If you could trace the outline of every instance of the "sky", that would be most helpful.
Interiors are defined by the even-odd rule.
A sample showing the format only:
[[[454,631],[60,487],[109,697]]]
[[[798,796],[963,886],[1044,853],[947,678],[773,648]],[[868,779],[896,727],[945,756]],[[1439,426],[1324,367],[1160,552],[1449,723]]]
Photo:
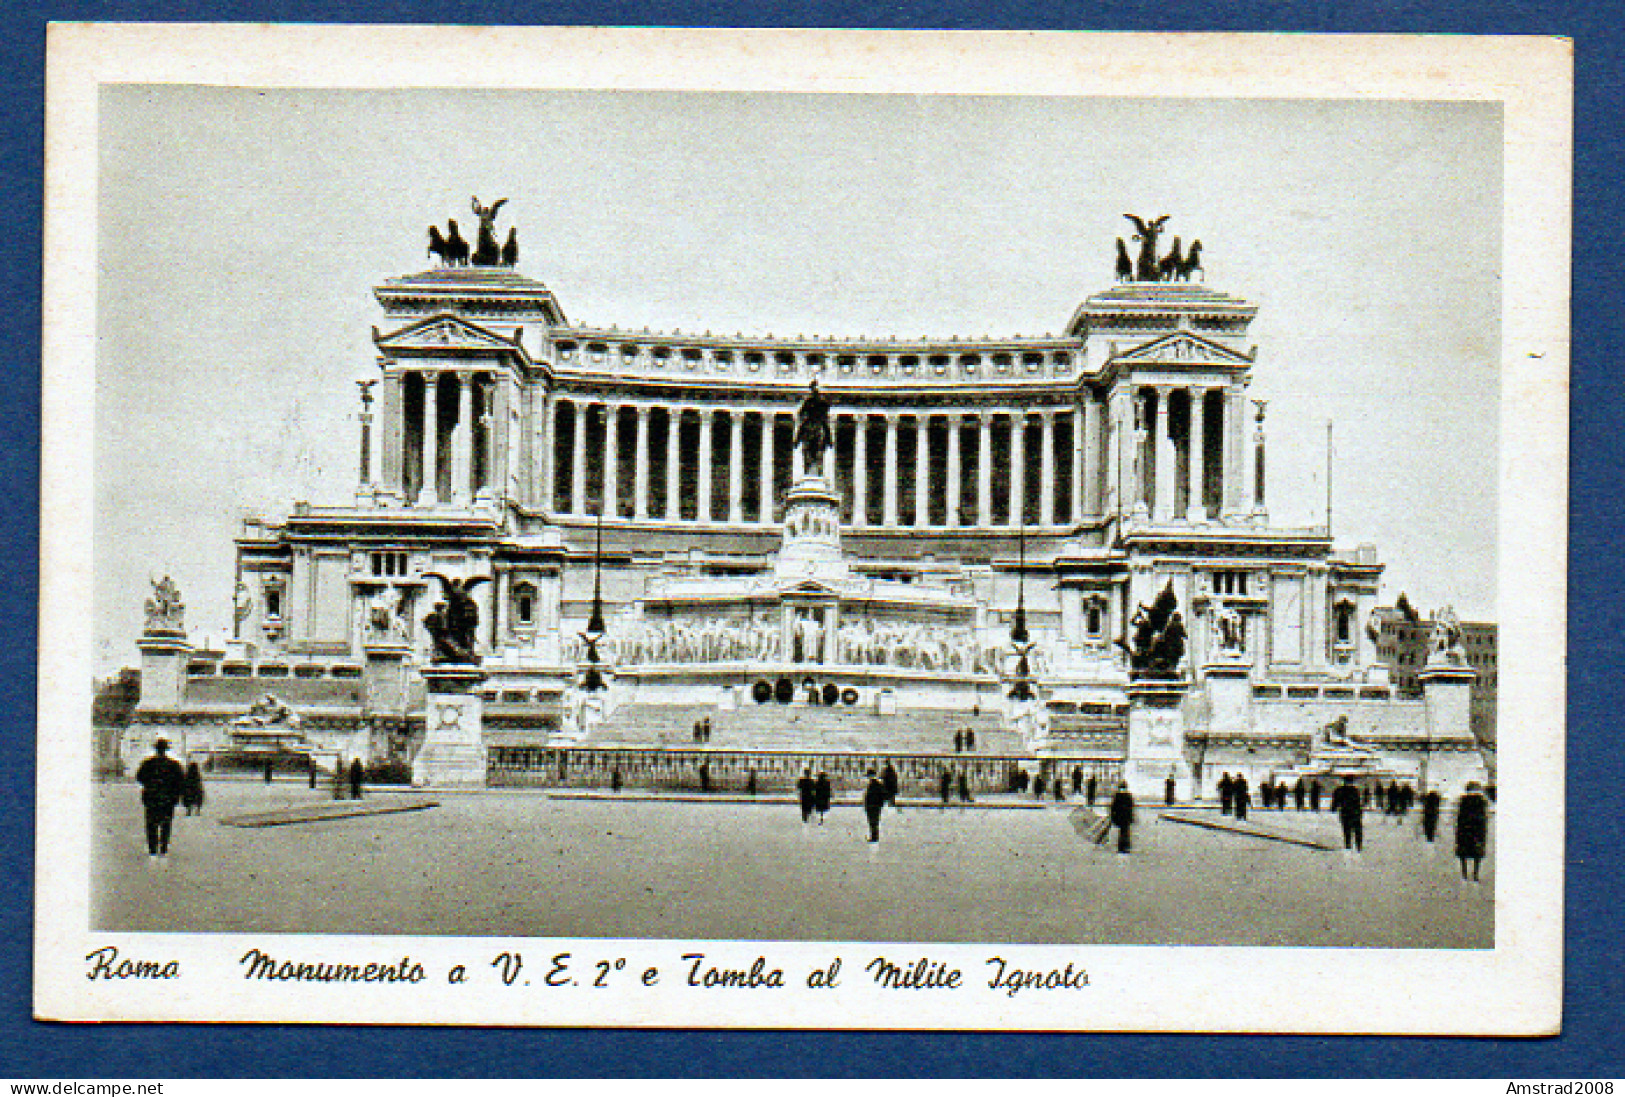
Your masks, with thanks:
[[[377,373],[368,329],[384,322],[370,291],[383,279],[426,269],[425,226],[454,217],[467,226],[469,197],[508,198],[501,221],[518,226],[522,273],[548,284],[572,321],[640,329],[851,336],[983,336],[1060,332],[1080,300],[1111,285],[1115,238],[1133,231],[1123,214],[1170,215],[1167,233],[1203,240],[1208,285],[1259,304],[1252,397],[1268,399],[1270,513],[1276,525],[1324,521],[1326,422],[1335,423],[1334,532],[1341,549],[1372,541],[1386,564],[1384,602],[1404,591],[1423,611],[1451,603],[1465,619],[1494,620],[1502,186],[1499,106],[1465,103],[613,92],[345,91],[106,86],[99,107],[95,577],[98,674],[132,664],[149,578],[174,577],[196,636],[229,634],[234,534],[245,515],[283,516],[295,500],[338,505],[352,498],[357,471],[357,380]]]

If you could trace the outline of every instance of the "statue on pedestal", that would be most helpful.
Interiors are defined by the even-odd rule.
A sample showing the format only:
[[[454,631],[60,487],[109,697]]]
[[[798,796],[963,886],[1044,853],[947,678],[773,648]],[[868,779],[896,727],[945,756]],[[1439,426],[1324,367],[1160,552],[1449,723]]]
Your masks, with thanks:
[[[803,456],[803,465],[808,475],[816,475],[822,466],[825,451],[833,444],[829,421],[829,403],[819,390],[816,377],[811,380],[808,394],[802,402],[798,410],[793,444],[801,448]]]
[[[490,577],[476,576],[463,580],[452,579],[437,572],[424,572],[440,581],[445,596],[423,620],[433,643],[431,662],[437,664],[463,664],[478,665],[482,660],[475,650],[479,617],[478,608],[470,592]]]
[[[1126,637],[1117,638],[1116,644],[1128,655],[1133,676],[1143,678],[1178,678],[1179,664],[1184,655],[1187,637],[1182,618],[1177,608],[1178,602],[1170,581],[1150,606],[1139,605],[1131,621],[1135,631],[1132,641]]]
[[[145,631],[150,632],[184,632],[184,607],[179,589],[166,574],[162,579],[152,582],[153,594],[145,603]]]
[[[484,266],[495,266],[500,264],[502,257],[502,247],[496,238],[495,223],[498,212],[508,199],[500,199],[489,206],[482,206],[474,195],[471,200],[472,210],[479,220],[479,226],[476,245],[472,258],[473,265]],[[515,242],[514,251],[517,259],[517,243]]]

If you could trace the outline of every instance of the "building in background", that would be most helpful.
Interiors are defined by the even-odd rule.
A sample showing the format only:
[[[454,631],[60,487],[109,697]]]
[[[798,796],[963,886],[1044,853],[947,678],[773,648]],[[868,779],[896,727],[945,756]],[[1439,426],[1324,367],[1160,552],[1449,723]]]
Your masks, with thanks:
[[[1277,526],[1268,513],[1265,403],[1247,398],[1257,353],[1248,333],[1258,306],[1152,263],[1080,303],[1059,335],[895,340],[633,331],[573,324],[548,287],[509,265],[448,265],[378,284],[373,376],[363,382],[357,492],[340,505],[296,504],[286,521],[250,520],[237,541],[237,634],[224,654],[190,650],[150,609],[136,737],[165,735],[213,758],[288,751],[318,760],[406,760],[422,741],[427,617],[453,580],[468,581],[479,607],[485,745],[491,781],[683,783],[701,760],[718,784],[754,771],[763,784],[788,783],[809,763],[854,780],[875,756],[893,757],[907,780],[934,783],[945,763],[996,789],[1014,768],[1085,768],[1148,788],[1172,774],[1186,792],[1210,790],[1220,773],[1406,775],[1477,772],[1464,692],[1478,668],[1415,651],[1410,622],[1372,630],[1382,566],[1370,544],[1340,551],[1324,526]],[[1138,690],[1126,647],[1163,591],[1179,612],[1178,689]],[[830,445],[813,461],[796,437],[814,379],[826,404]],[[593,611],[603,615],[604,690],[584,689]]]

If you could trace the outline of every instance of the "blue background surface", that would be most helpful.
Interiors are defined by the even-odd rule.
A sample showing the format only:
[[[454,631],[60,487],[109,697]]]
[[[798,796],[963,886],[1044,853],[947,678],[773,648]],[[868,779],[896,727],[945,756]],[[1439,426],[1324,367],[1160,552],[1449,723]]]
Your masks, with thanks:
[[[0,186],[11,227],[0,279],[6,445],[0,447],[0,519],[4,532],[0,606],[7,607],[8,642],[0,646],[0,725],[8,745],[0,777],[0,1077],[470,1076],[719,1075],[1265,1076],[1492,1076],[1516,1078],[1625,1077],[1620,1005],[1625,998],[1625,942],[1621,934],[1622,741],[1612,719],[1625,688],[1620,670],[1625,634],[1617,560],[1624,518],[1619,502],[1625,430],[1620,429],[1622,347],[1621,146],[1625,107],[1620,3],[1516,0],[1319,1],[1141,0],[1039,5],[1019,0],[928,0],[884,5],[816,0],[635,0],[621,4],[561,0],[545,5],[446,1],[432,6],[387,0],[322,4],[233,0],[222,2],[13,3],[0,17]],[[1570,689],[1565,1032],[1553,1040],[1506,1040],[1259,1037],[425,1030],[380,1027],[47,1025],[30,1020],[37,578],[40,280],[44,31],[46,20],[218,21],[630,24],[716,26],[1263,31],[1561,35],[1576,40],[1575,264],[1569,637]]]

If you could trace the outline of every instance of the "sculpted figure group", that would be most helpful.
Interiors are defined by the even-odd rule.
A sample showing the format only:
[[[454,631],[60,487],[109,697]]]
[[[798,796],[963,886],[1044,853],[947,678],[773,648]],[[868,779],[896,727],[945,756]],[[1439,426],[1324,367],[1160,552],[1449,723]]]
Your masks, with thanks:
[[[1132,675],[1143,678],[1175,678],[1179,676],[1179,665],[1184,655],[1187,637],[1182,617],[1177,608],[1178,602],[1170,581],[1149,607],[1142,605],[1138,607],[1130,623],[1134,630],[1132,638],[1122,637],[1115,642],[1128,655]]]
[[[1184,249],[1179,237],[1175,236],[1170,250],[1164,255],[1158,255],[1158,239],[1169,216],[1165,215],[1149,221],[1132,214],[1124,214],[1134,224],[1137,232],[1131,237],[1140,244],[1138,256],[1132,260],[1121,237],[1116,240],[1116,277],[1118,281],[1156,282],[1189,281],[1194,273],[1201,272],[1205,275],[1201,262],[1202,244],[1200,240],[1193,240],[1188,250]]]
[[[498,245],[495,224],[498,211],[507,199],[500,199],[489,206],[482,206],[475,195],[471,200],[472,210],[479,222],[476,246],[471,250],[468,242],[461,235],[456,219],[449,220],[444,236],[437,225],[428,227],[428,253],[444,266],[499,266],[512,267],[517,265],[519,254],[516,228],[510,228],[506,242]]]

